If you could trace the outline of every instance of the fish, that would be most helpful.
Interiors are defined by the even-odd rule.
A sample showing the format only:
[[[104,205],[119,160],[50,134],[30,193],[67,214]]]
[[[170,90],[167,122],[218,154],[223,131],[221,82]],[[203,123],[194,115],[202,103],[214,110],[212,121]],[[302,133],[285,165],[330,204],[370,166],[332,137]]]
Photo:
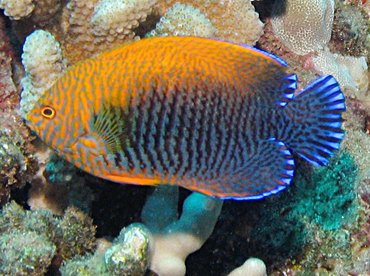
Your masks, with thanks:
[[[221,199],[256,200],[275,194],[287,188],[293,181],[297,158],[301,158],[316,166],[326,165],[344,138],[342,113],[346,110],[345,97],[336,79],[329,75],[319,77],[302,90],[297,92],[298,76],[290,72],[288,64],[282,59],[270,53],[245,45],[213,39],[186,37],[153,37],[125,44],[94,57],[75,64],[44,93],[25,118],[27,124],[41,139],[61,156],[82,170],[103,179],[124,184],[147,185],[175,185]]]

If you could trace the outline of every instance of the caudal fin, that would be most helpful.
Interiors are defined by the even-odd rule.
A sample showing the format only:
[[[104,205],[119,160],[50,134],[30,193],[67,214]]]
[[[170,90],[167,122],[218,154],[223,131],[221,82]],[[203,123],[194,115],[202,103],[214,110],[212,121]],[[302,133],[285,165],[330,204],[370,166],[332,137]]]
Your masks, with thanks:
[[[340,88],[338,83],[335,78],[329,75],[320,78],[316,80],[298,94],[294,98],[285,108],[287,116],[289,116],[293,122],[291,136],[285,141],[290,149],[306,160],[316,165],[326,165],[334,150],[338,149],[344,136],[344,132],[341,128],[342,124],[342,113],[346,110],[345,97]]]

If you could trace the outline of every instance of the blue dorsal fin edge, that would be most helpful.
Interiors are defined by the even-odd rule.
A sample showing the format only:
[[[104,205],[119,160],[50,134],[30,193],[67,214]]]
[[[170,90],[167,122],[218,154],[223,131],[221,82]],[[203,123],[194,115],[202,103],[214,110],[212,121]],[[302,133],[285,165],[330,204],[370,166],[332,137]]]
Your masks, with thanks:
[[[288,64],[286,61],[279,57],[271,53],[266,51],[252,46],[244,43],[235,43],[224,39],[218,38],[210,38],[213,40],[219,41],[241,46],[242,47],[258,52],[274,60],[282,66],[287,68]]]
[[[294,93],[297,88],[297,83],[298,79],[296,74],[290,74],[286,76],[283,79],[281,90],[283,91],[282,97],[280,99],[277,104],[282,107],[286,106],[294,97]]]
[[[262,54],[274,60],[280,64],[282,66],[287,67],[288,65],[288,63],[286,61],[279,57],[273,54],[258,48],[245,44],[241,43],[242,44],[237,44],[245,48],[247,48],[253,50]]]
[[[291,137],[287,143],[290,148],[301,157],[311,163],[317,166],[326,165],[333,154],[335,150],[339,149],[340,144],[344,137],[344,132],[341,128],[342,124],[342,113],[346,110],[345,97],[340,88],[339,84],[333,76],[328,75],[319,78],[311,83],[303,90],[298,93],[294,98],[285,108],[292,114],[293,120]],[[303,123],[305,127],[304,138],[298,130]]]

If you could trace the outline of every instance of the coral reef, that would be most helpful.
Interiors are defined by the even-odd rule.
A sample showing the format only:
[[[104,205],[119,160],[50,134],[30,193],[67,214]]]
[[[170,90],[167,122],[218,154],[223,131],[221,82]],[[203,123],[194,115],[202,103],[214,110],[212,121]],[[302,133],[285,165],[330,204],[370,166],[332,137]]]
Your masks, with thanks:
[[[22,151],[22,147],[5,133],[0,131],[0,205],[1,205],[7,202],[10,196],[10,192],[12,188],[17,187],[22,187],[25,183],[27,179],[26,175],[27,175],[29,168],[29,160],[24,151]]]
[[[109,248],[105,254],[105,265],[108,271],[112,275],[143,275],[146,271],[149,265],[149,250],[150,232],[143,225],[137,224],[132,224],[121,231],[119,235],[111,248]]]
[[[18,105],[19,99],[16,85],[13,79],[12,64],[14,60],[14,54],[10,45],[10,41],[6,31],[4,18],[0,18],[0,109],[1,111]]]
[[[334,15],[334,0],[314,0],[310,1],[302,0],[287,0],[285,1],[275,1],[275,5],[273,7],[273,16],[271,21],[274,32],[285,45],[296,54],[302,55],[307,54],[313,51],[323,49],[330,39]]]
[[[65,62],[62,55],[60,45],[55,39],[53,35],[48,32],[41,30],[37,30],[28,36],[23,47],[22,62],[24,66],[26,73],[25,77],[22,80],[23,89],[20,104],[20,110],[23,115],[27,113],[32,108],[33,104],[37,101],[44,91],[51,87],[51,86],[59,76],[61,76],[65,69]]]
[[[18,1],[6,0],[1,0],[0,3],[0,8],[5,10],[4,11],[5,15],[6,15],[15,20],[18,20],[22,18],[26,17],[30,15],[34,8],[34,4],[32,0],[22,0]]]
[[[35,160],[37,160],[39,167],[30,180],[31,186],[28,192],[28,198],[27,202],[32,210],[43,209],[47,209],[58,215],[62,215],[67,207],[72,205],[88,213],[90,212],[92,203],[94,196],[91,189],[86,184],[86,179],[78,174],[78,169],[66,161],[54,154],[43,144],[41,145],[36,145],[38,152],[33,156]]]
[[[0,238],[0,273],[4,275],[44,275],[51,264],[53,256],[55,255],[56,250],[56,246],[43,235],[38,234],[35,232],[28,232],[14,231],[10,233],[4,234]]]
[[[122,229],[119,235],[112,244],[101,241],[100,248],[97,249],[94,255],[88,255],[82,258],[78,257],[65,262],[61,268],[61,272],[63,276],[72,275],[108,275],[144,275],[149,264],[149,248],[150,234],[144,225],[136,223]]]
[[[333,29],[329,45],[330,51],[340,53],[344,55],[357,56],[367,56],[370,46],[367,38],[370,28],[369,18],[366,18],[366,14],[361,8],[354,5],[345,5],[339,1],[337,1],[334,16]]]
[[[132,40],[135,36],[135,30],[147,17],[152,11],[157,1],[151,0],[138,1],[132,0],[128,1],[106,0],[98,2],[97,0],[82,1],[72,0],[67,5],[63,15],[63,29],[62,36],[67,37],[63,43],[66,57],[72,62],[85,58],[113,47],[123,42]]]
[[[245,275],[252,276],[267,276],[265,264],[260,260],[256,258],[250,258],[241,266],[237,268],[227,275],[230,276],[241,276]]]
[[[330,163],[327,167],[315,169],[311,174],[303,173],[305,171],[300,171],[295,180],[301,189],[297,192],[296,197],[302,199],[296,204],[293,212],[301,213],[300,215],[305,216],[311,221],[320,225],[323,230],[333,230],[341,228],[344,223],[349,223],[354,222],[355,218],[356,204],[355,187],[358,180],[358,168],[352,156],[347,151],[341,151]]]
[[[185,200],[181,217],[177,220],[177,215],[178,187],[158,187],[148,199],[142,211],[142,220],[146,224],[153,234],[153,254],[150,266],[153,271],[160,275],[169,275],[178,276],[185,275],[186,270],[185,263],[186,257],[191,253],[199,249],[208,238],[212,232],[222,207],[222,201],[218,199],[214,199],[198,193],[194,192]],[[162,212],[167,209],[167,213]]]
[[[287,52],[283,56],[290,56],[289,51],[301,56],[305,69],[311,69],[321,74],[331,74],[338,80],[344,90],[352,97],[364,97],[367,91],[368,85],[367,66],[365,60],[370,45],[368,37],[369,31],[369,22],[364,13],[360,8],[352,6],[346,5],[339,1],[335,2],[336,6],[334,14],[334,1],[327,1],[316,0],[312,1],[276,1],[273,7],[272,17],[271,22],[274,35],[287,47]],[[269,44],[267,48],[272,47]]]
[[[129,34],[133,35],[132,30],[137,27],[138,27],[139,23],[145,21],[147,15],[151,13],[154,5],[156,4],[156,0],[143,0],[139,1],[135,0],[122,1],[116,0],[103,0],[98,2],[94,9],[94,12],[91,19],[92,31],[96,38],[95,42],[107,42],[111,43],[116,40],[122,41],[126,38],[132,38]]]
[[[207,37],[212,37],[216,34],[216,29],[208,18],[199,10],[190,5],[177,3],[169,9],[167,11],[161,18],[157,24],[155,30],[151,31],[147,36],[186,36],[184,35]]]
[[[16,61],[14,52],[10,44],[10,40],[7,34],[5,22],[4,18],[0,17],[0,127],[0,205],[5,204],[9,199],[11,191],[24,186],[26,182],[30,180],[35,172],[37,165],[32,155],[32,150],[28,143],[33,139],[21,119],[17,114],[16,108],[19,104],[19,90],[17,83],[19,75],[18,71],[19,67]]]
[[[200,1],[186,0],[166,0],[159,3],[160,14],[164,14],[166,10],[172,7],[175,3],[188,4],[201,11],[211,22],[216,30],[215,37],[226,40],[232,41],[238,43],[255,44],[263,32],[263,24],[259,19],[257,14],[250,0],[237,0],[215,1],[204,0]]]
[[[7,272],[13,275],[43,275],[39,272],[45,272],[51,264],[51,259],[53,259],[53,265],[59,266],[61,261],[72,258],[76,255],[82,255],[92,251],[95,246],[95,228],[92,224],[92,220],[80,211],[73,207],[69,207],[62,218],[54,217],[51,212],[46,210],[26,211],[14,202],[11,202],[3,207],[0,217],[0,229],[2,233],[0,249],[1,253],[0,272],[7,271],[12,271],[12,269],[19,269],[18,273],[13,273]],[[8,249],[10,245],[12,252],[4,251]]]

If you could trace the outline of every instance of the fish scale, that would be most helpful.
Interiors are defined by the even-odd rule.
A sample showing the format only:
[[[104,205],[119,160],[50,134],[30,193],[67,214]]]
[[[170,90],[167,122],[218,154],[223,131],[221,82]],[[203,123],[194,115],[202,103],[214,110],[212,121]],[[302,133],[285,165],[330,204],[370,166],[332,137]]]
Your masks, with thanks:
[[[295,162],[292,152],[314,165],[326,165],[343,138],[342,114],[345,110],[345,98],[336,80],[331,76],[322,76],[296,94],[298,76],[287,72],[287,64],[276,56],[248,46],[197,37],[163,37],[145,39],[118,47],[75,65],[47,91],[26,117],[27,124],[49,145],[69,161],[85,171],[102,178],[121,183],[144,185],[178,185],[188,189],[224,199],[253,200],[276,194],[290,185],[294,176]]]

